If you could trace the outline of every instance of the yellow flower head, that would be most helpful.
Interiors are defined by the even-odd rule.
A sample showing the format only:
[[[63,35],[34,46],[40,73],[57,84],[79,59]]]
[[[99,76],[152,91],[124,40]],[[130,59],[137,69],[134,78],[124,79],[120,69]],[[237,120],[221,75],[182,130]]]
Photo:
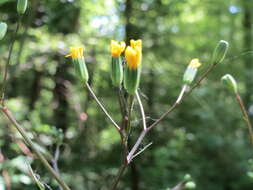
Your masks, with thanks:
[[[73,59],[77,59],[83,57],[84,47],[82,46],[76,46],[74,47],[70,47],[70,53],[65,56],[66,57],[71,57]]]
[[[142,56],[142,41],[140,40],[131,40],[130,43],[131,46],[127,46],[125,53],[126,62],[129,68],[131,69],[135,69],[141,64]]]
[[[121,42],[113,40],[111,40],[111,55],[114,56],[120,56],[123,51],[125,50],[125,46],[126,46],[125,42],[121,41]]]
[[[192,59],[189,65],[189,67],[195,68],[199,68],[197,67],[201,66],[201,62],[200,64],[199,59],[195,58],[196,59]]]

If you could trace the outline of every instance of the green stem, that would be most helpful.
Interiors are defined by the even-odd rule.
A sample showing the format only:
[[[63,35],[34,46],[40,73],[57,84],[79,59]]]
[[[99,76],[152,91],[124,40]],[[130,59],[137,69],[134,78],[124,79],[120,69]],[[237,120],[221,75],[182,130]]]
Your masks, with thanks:
[[[7,85],[7,77],[10,63],[12,55],[14,43],[15,43],[16,39],[21,23],[22,16],[21,18],[20,16],[16,27],[16,28],[12,41],[10,47],[7,60],[5,67],[4,73],[3,84],[2,89],[1,93],[2,91],[1,102],[2,106],[4,106],[5,102],[4,103],[5,99],[5,93]]]
[[[134,102],[134,96],[133,95],[129,95],[129,99],[128,110],[128,118],[126,130],[126,135],[129,136],[131,129],[131,119],[132,113]]]
[[[121,114],[123,119],[125,116],[125,108],[124,99],[122,95],[121,89],[119,86],[118,91],[118,98]]]
[[[240,106],[242,114],[243,114],[243,118],[245,121],[248,128],[248,133],[249,131],[250,139],[253,146],[253,133],[252,128],[249,117],[248,115],[244,104],[239,93],[235,93],[237,101]]]
[[[57,172],[52,168],[44,156],[38,151],[37,150],[35,146],[32,141],[26,133],[26,132],[22,127],[16,120],[12,114],[8,109],[7,107],[1,107],[1,110],[4,114],[15,127],[22,136],[27,144],[29,145],[38,158],[49,172],[50,172],[55,179],[64,190],[70,190],[70,189],[61,178]]]

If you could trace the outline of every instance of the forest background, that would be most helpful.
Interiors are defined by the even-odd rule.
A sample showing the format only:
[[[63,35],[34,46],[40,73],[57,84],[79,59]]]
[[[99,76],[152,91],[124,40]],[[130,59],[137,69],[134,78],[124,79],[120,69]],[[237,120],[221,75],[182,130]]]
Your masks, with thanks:
[[[124,40],[129,43],[129,39],[143,39],[143,60],[140,92],[149,124],[155,120],[173,104],[182,86],[182,77],[186,67],[192,58],[198,58],[203,63],[199,70],[201,74],[210,63],[213,50],[219,40],[226,40],[231,44],[226,58],[181,105],[152,131],[142,143],[142,148],[152,141],[152,145],[133,161],[119,184],[119,189],[144,190],[165,190],[178,184],[186,174],[190,174],[196,184],[196,190],[252,190],[253,182],[253,167],[250,161],[252,157],[252,149],[240,109],[233,95],[225,90],[219,80],[226,72],[234,75],[251,118],[253,114],[252,95],[253,89],[253,49],[252,45],[253,41],[253,0],[243,0],[120,0],[30,0],[28,9],[22,19],[20,28],[14,47],[9,73],[6,104],[14,113],[17,120],[35,137],[35,141],[44,152],[45,148],[54,156],[56,149],[60,151],[58,165],[65,181],[75,190],[106,189],[110,186],[120,165],[121,153],[120,138],[110,122],[106,119],[75,74],[71,60],[65,58],[70,46],[83,44],[85,48],[85,57],[90,75],[89,82],[98,96],[116,120],[120,121],[120,115],[116,92],[111,83],[110,76],[110,39]],[[38,189],[27,173],[26,163],[32,163],[33,168],[44,182],[57,189],[49,174],[38,161],[32,159],[29,151],[14,128],[9,128],[10,124],[1,114],[0,121],[0,190]],[[0,0],[0,21],[8,23],[8,34],[0,43],[0,79],[3,80],[3,72],[10,44],[13,38],[18,18],[16,11],[16,0]],[[141,117],[138,111],[139,107],[134,106],[134,131],[131,136],[132,145],[141,131]],[[6,186],[6,178],[10,182]]]

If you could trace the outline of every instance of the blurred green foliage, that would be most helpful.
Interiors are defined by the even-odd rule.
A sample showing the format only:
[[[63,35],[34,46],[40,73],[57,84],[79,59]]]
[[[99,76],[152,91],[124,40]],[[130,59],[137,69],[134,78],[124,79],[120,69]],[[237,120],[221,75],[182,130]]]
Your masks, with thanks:
[[[99,97],[118,123],[121,119],[117,103],[117,93],[112,86],[109,72],[110,64],[109,39],[125,40],[142,38],[143,42],[143,68],[140,89],[149,124],[159,117],[175,101],[182,84],[182,76],[187,65],[192,58],[199,58],[203,65],[198,73],[204,72],[211,60],[211,54],[217,42],[222,39],[229,41],[230,45],[229,53],[224,62],[217,67],[203,83],[203,85],[194,91],[180,107],[150,133],[143,143],[143,147],[151,141],[153,145],[136,158],[119,184],[119,189],[131,189],[162,190],[173,187],[181,181],[187,172],[191,175],[196,185],[196,190],[251,190],[253,185],[252,163],[247,161],[252,157],[252,149],[239,107],[231,94],[223,89],[219,79],[226,73],[231,73],[238,82],[238,87],[243,96],[251,117],[252,115],[252,57],[252,16],[253,0],[247,0],[204,0],[125,0],[91,0],[87,1],[77,0],[30,0],[28,10],[22,19],[22,25],[17,37],[12,58],[7,93],[7,104],[19,122],[24,126],[39,148],[44,151],[49,159],[53,158],[57,145],[60,145],[60,155],[58,163],[60,171],[67,183],[75,190],[106,189],[111,185],[120,165],[121,154],[120,137],[89,95],[83,85],[75,76],[72,62],[64,57],[71,45],[85,45],[85,56],[90,75],[90,82]],[[9,190],[3,183],[9,180],[12,189],[38,189],[28,174],[28,164],[31,163],[35,173],[39,175],[41,182],[48,184],[55,190],[57,185],[37,160],[33,160],[29,151],[14,128],[9,128],[10,123],[0,115],[0,167],[2,175],[0,179],[0,190]],[[0,79],[2,82],[4,66],[18,17],[16,10],[16,0],[0,0],[0,21],[8,23],[8,34],[0,43]],[[138,107],[134,107],[134,125],[130,146],[134,143],[141,130],[141,121]]]

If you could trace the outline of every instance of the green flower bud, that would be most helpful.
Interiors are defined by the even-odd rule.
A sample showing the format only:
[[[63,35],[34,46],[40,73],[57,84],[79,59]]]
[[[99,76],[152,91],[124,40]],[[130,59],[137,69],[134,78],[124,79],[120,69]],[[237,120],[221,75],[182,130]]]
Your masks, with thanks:
[[[185,184],[185,189],[195,189],[196,188],[196,184],[192,181],[188,182]]]
[[[112,56],[111,69],[111,78],[112,82],[115,87],[120,87],[121,84],[123,80],[123,68],[120,56]]]
[[[212,63],[215,64],[217,64],[223,61],[227,52],[229,45],[230,44],[226,41],[222,40],[220,40],[213,53],[212,59]]]
[[[229,74],[227,74],[225,75],[221,78],[222,83],[227,87],[227,88],[235,93],[239,92],[238,91],[237,84],[234,78]]]
[[[17,12],[20,14],[24,14],[27,8],[27,4],[28,4],[27,0],[18,0],[17,3]]]
[[[134,95],[139,85],[140,79],[141,70],[141,66],[137,67],[139,68],[133,69],[132,69],[126,66],[124,70],[124,87],[128,93]]]
[[[190,174],[186,174],[184,177],[184,180],[187,181],[191,180],[191,175]]]
[[[190,85],[195,78],[196,74],[197,74],[198,68],[201,64],[198,59],[192,59],[185,72],[183,76],[183,82],[186,84]]]
[[[77,76],[79,77],[81,81],[86,82],[84,83],[88,82],[89,76],[87,67],[85,63],[84,57],[79,57],[81,58],[73,59],[73,61],[74,65]]]
[[[83,83],[84,82],[88,82],[89,77],[88,70],[86,66],[84,56],[83,57],[84,47],[82,46],[78,46],[74,47],[71,47],[70,49],[70,53],[64,57],[71,57],[73,61],[75,69],[77,75]]]
[[[248,177],[253,178],[253,172],[247,172]]]
[[[7,31],[7,24],[3,22],[0,22],[0,40],[3,39]]]

